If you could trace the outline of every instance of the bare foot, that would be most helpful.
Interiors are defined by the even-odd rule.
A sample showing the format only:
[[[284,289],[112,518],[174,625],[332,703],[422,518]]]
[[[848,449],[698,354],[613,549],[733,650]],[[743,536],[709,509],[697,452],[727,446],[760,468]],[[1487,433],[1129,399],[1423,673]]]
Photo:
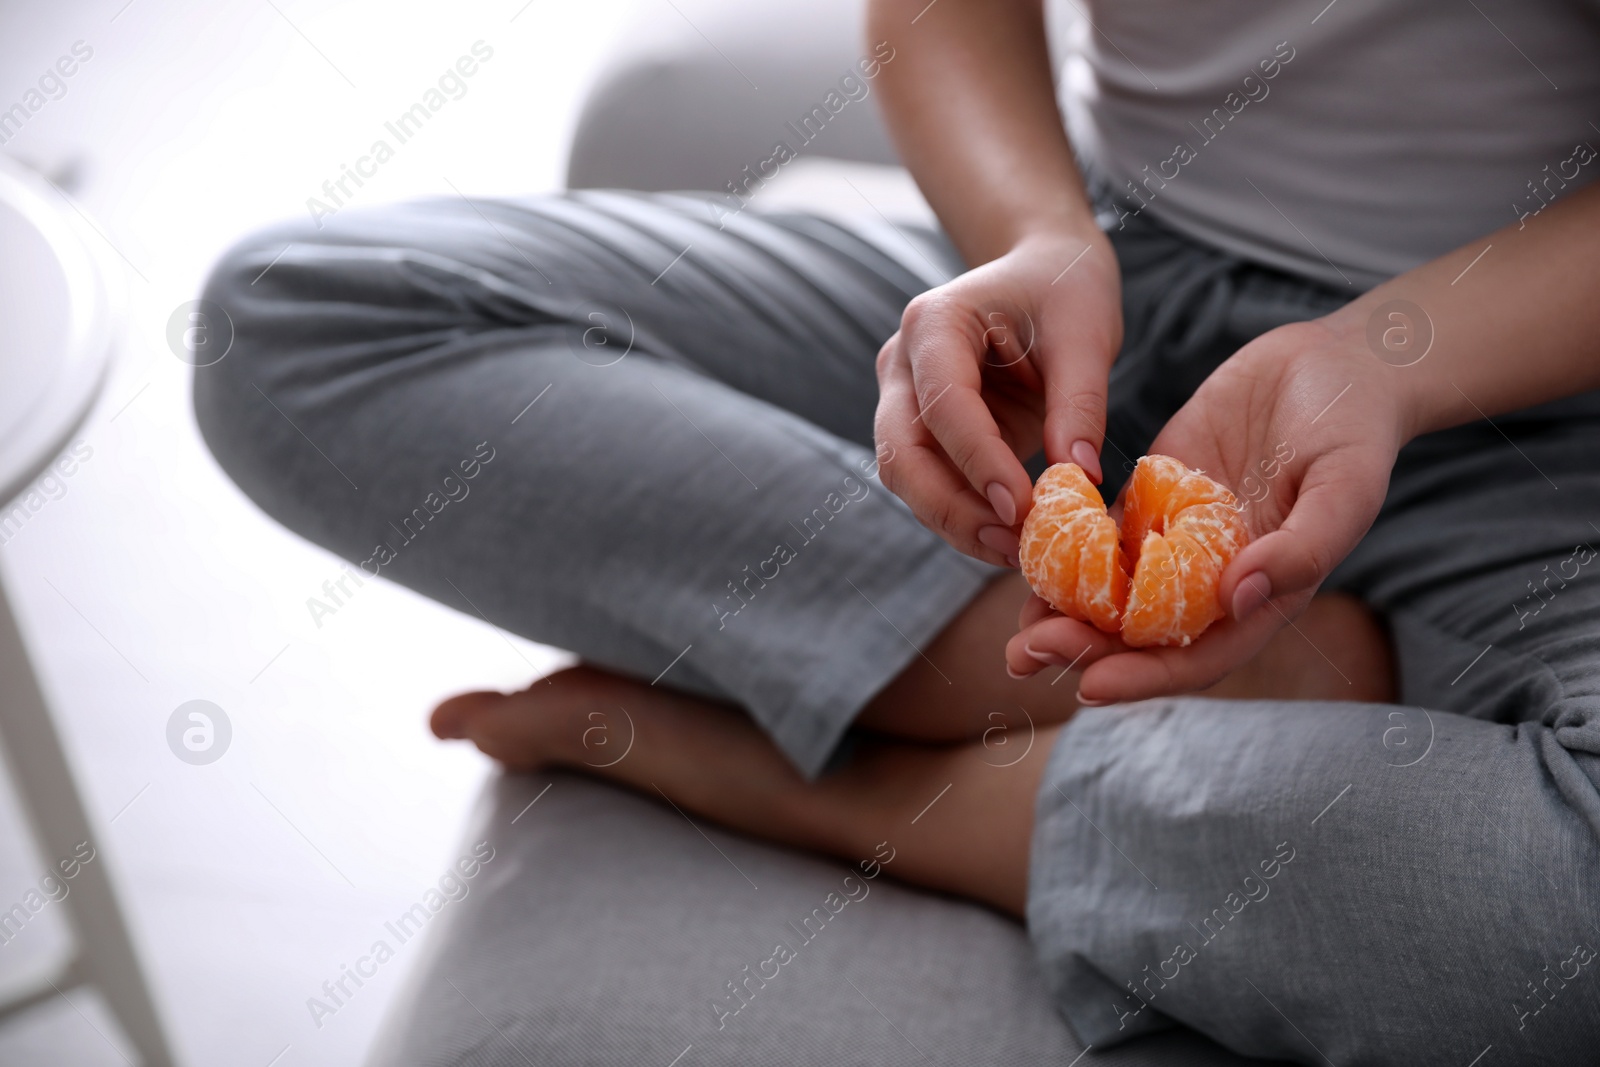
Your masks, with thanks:
[[[1061,670],[1044,671],[1023,680],[1008,675],[1004,658],[1006,641],[1016,632],[1017,613],[1032,593],[1019,571],[1011,571],[997,578],[981,591],[861,711],[855,722],[859,727],[900,738],[930,742],[952,742],[976,738],[993,725],[989,715],[1000,707],[1010,712],[1023,707],[1040,726],[1064,721],[1076,710],[1075,677],[1061,680]]]
[[[517,772],[558,765],[600,770],[623,758],[636,737],[637,717],[657,712],[712,708],[745,719],[737,710],[580,664],[534,681],[527,689],[509,694],[491,691],[467,693],[444,701],[431,715],[431,730],[442,739],[470,739],[481,751]],[[1333,592],[1319,595],[1293,626],[1282,629],[1258,656],[1200,695],[1228,699],[1393,701],[1396,691],[1392,648],[1382,622],[1358,599]],[[1026,687],[988,665],[971,679],[956,664],[971,665],[971,650],[944,657],[952,684],[930,685],[926,662],[918,659],[892,686],[895,701],[877,700],[857,718],[857,725],[913,740],[957,741],[982,736],[993,722],[964,708],[994,708],[979,695],[990,684],[1014,701]],[[1039,727],[1061,722],[1072,715],[1071,689],[1056,697],[1047,678],[1035,675],[1030,709]],[[1017,592],[999,584],[975,614],[983,620],[1008,609]],[[953,626],[928,649],[930,654],[950,648]]]
[[[1022,756],[1001,764],[981,741],[958,746],[864,741],[844,768],[814,783],[805,780],[744,711],[577,666],[560,672],[516,694],[473,693],[447,701],[434,713],[433,726],[441,737],[468,737],[488,754],[517,770],[558,764],[591,773],[671,806],[687,819],[689,812],[759,838],[828,854],[858,865],[866,860],[907,882],[976,899],[1019,917],[1025,904],[1034,799],[1055,733],[1046,728]],[[595,730],[623,736],[602,740]]]
[[[648,707],[687,699],[593,667],[578,665],[534,681],[527,689],[508,694],[492,691],[471,692],[450,698],[434,709],[429,727],[440,739],[470,739],[481,751],[515,771],[527,771],[556,764],[587,764],[601,767],[613,758],[620,758],[633,738],[629,708],[638,713]]]
[[[934,889],[971,897],[1020,917],[1025,902],[1034,795],[1058,729],[1045,726],[1020,760],[997,765],[984,741],[937,745],[884,741],[863,743],[847,766],[817,782],[806,782],[746,712],[580,665],[538,680],[517,693],[475,692],[448,699],[434,711],[430,725],[441,739],[466,739],[514,772],[560,765],[586,771],[751,835],[856,861],[889,846],[894,876]],[[1320,597],[1292,629],[1285,629],[1257,660],[1214,689],[1210,695],[1291,699],[1382,699],[1392,694],[1392,655],[1382,626],[1358,600]],[[996,602],[1016,594],[1003,586],[993,594]],[[983,609],[998,612],[1005,604],[990,602]]]
[[[1393,702],[1397,692],[1392,644],[1383,621],[1359,599],[1342,592],[1319,593],[1295,623],[1280,630],[1257,656],[1201,695],[1237,699],[1317,700]]]
[[[1051,667],[1019,681],[1005,672],[1005,645],[1016,631],[1018,611],[1032,594],[1019,572],[1011,571],[986,586],[862,711],[856,720],[858,726],[908,740],[955,742],[980,736],[991,726],[994,710],[1024,708],[1038,726],[1065,722],[1076,710],[1075,692],[1080,672]],[[1320,593],[1292,626],[1283,628],[1256,657],[1202,695],[1238,699],[1392,701],[1396,691],[1392,650],[1384,623],[1360,600],[1344,593]]]

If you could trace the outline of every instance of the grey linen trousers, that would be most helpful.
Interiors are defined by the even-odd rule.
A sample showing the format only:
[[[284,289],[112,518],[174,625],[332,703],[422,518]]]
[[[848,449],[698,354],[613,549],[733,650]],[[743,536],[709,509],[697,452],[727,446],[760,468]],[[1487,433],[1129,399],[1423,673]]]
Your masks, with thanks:
[[[583,193],[515,201],[429,200],[267,230],[234,247],[212,274],[204,296],[231,319],[232,347],[220,362],[195,370],[195,412],[218,462],[269,515],[353,562],[494,624],[620,672],[742,704],[804,773],[819,774],[857,713],[998,572],[950,550],[875,480],[873,359],[911,297],[964,269],[938,232],[748,212],[718,224],[697,196]],[[1361,595],[1389,620],[1399,658],[1403,704],[1223,702],[1181,697],[1083,711],[1060,733],[1038,799],[1028,917],[1044,980],[1083,1042],[1099,1047],[1182,1023],[1246,1054],[1317,1064],[1591,1063],[1600,1048],[1600,564],[1600,396],[1587,395],[1418,439],[1402,452],[1382,515],[1329,584]],[[1350,295],[1239,260],[1136,217],[1111,233],[1123,270],[1127,342],[1113,372],[1105,463],[1112,492],[1173,411],[1222,360],[1261,331],[1330,312]]]

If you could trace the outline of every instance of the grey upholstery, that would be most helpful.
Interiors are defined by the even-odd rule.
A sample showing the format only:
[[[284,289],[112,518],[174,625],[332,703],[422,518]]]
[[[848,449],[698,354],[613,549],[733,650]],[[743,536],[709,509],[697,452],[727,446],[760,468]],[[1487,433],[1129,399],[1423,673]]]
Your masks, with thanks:
[[[795,140],[783,127],[814,108],[863,57],[862,0],[817,0],[753,3],[736,0],[674,0],[643,5],[589,93],[570,150],[567,178],[569,188],[625,188],[645,190],[724,190],[726,183],[770,156],[776,140]],[[870,95],[843,108],[807,148],[806,154],[867,163],[890,164],[898,161]]]
[[[803,944],[793,929],[843,885],[847,865],[776,848],[696,822],[658,802],[580,776],[499,776],[484,794],[462,852],[485,840],[496,850],[461,901],[447,905],[429,926],[424,951],[369,1060],[369,1067],[666,1066],[689,1048],[677,1066],[958,1064],[1071,1065],[1082,1050],[1044,992],[1022,927],[978,905],[913,891],[880,875]],[[1125,1067],[1219,1067],[1249,1063],[1187,1031],[1148,1038],[1082,1061]],[[730,998],[724,984],[758,970],[780,939],[797,953],[763,988],[752,982],[749,1002],[718,1031],[713,1001]]]

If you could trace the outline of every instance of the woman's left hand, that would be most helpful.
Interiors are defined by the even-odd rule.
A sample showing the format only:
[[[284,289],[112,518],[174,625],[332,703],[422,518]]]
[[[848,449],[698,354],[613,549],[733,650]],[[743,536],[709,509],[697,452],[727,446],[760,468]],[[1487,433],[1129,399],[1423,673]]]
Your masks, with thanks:
[[[1278,629],[1300,613],[1335,566],[1353,549],[1379,512],[1396,455],[1408,432],[1398,369],[1377,358],[1347,316],[1279,327],[1249,343],[1218,368],[1174,416],[1151,446],[1151,453],[1171,455],[1233,490],[1253,539],[1222,573],[1218,600],[1227,615],[1187,647],[1128,648],[1115,636],[1057,614],[1036,596],[1027,603],[1005,654],[1011,671],[1026,676],[1052,665],[1085,667],[1078,691],[1085,704],[1122,702],[1207,688],[1253,657]]]

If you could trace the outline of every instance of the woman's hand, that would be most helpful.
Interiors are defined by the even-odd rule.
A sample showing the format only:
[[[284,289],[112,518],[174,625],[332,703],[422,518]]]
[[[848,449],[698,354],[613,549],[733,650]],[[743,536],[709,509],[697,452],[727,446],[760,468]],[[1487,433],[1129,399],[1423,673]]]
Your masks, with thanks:
[[[878,101],[897,150],[972,271],[914,300],[877,360],[880,396],[875,429],[883,484],[907,502],[920,520],[959,550],[993,564],[1013,564],[1018,546],[1016,527],[1031,503],[1031,483],[1020,460],[1043,448],[1051,461],[1074,459],[1097,474],[1109,367],[1121,343],[1120,270],[1108,239],[1098,230],[1057,102],[1043,4],[948,0],[931,10],[925,0],[868,0],[867,37],[888,47],[877,80]]]
[[[877,361],[880,396],[875,429],[884,485],[907,502],[920,520],[959,550],[994,564],[1016,566],[1017,527],[1030,505],[1032,484],[1021,462],[1043,446],[1050,462],[1077,461],[1097,483],[1109,368],[1121,343],[1120,270],[1109,242],[1099,230],[1086,228],[1027,236],[1009,252],[913,300],[904,313],[901,329],[884,344]]]
[[[1227,484],[1241,500],[1254,539],[1222,574],[1220,598],[1229,615],[1186,648],[1129,650],[1112,636],[1055,614],[1037,597],[1028,602],[1005,655],[1013,672],[1027,675],[1047,664],[1086,666],[1079,692],[1088,703],[1125,701],[1206,688],[1252,657],[1277,628],[1292,619],[1367,530],[1381,506],[1398,447],[1416,435],[1599,388],[1600,371],[1593,340],[1600,328],[1600,258],[1592,253],[1600,225],[1600,184],[1568,195],[1529,222],[1511,225],[1396,277],[1321,320],[1279,328],[1249,343],[1214,372],[1155,440],[1150,451],[1169,454]],[[1398,305],[1426,334],[1422,355],[1392,350],[1393,364],[1377,356]]]
[[[1035,596],[1023,610],[1020,631],[1007,646],[1007,662],[1014,673],[1031,674],[1050,664],[1086,666],[1078,691],[1085,704],[1119,702],[1204,689],[1253,657],[1279,627],[1289,623],[1369,528],[1383,501],[1395,456],[1409,434],[1409,416],[1396,375],[1405,372],[1377,359],[1348,316],[1280,327],[1252,341],[1217,369],[1166,426],[1150,451],[1171,455],[1228,486],[1236,495],[1253,538],[1223,573],[1219,597],[1227,615],[1188,647],[1129,649],[1113,636],[1055,613]]]

